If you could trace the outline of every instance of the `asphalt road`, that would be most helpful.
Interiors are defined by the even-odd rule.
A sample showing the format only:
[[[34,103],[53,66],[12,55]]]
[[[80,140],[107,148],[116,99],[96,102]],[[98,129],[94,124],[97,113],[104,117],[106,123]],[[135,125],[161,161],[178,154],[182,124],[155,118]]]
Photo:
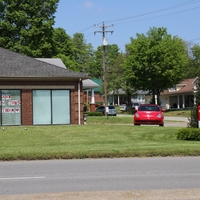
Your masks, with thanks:
[[[0,195],[23,194],[57,193],[65,192],[104,191],[121,191],[144,190],[159,190],[182,189],[193,189],[200,188],[200,157],[174,157],[156,158],[130,158],[108,159],[96,159],[74,160],[59,160],[37,161],[22,161],[0,162]]]

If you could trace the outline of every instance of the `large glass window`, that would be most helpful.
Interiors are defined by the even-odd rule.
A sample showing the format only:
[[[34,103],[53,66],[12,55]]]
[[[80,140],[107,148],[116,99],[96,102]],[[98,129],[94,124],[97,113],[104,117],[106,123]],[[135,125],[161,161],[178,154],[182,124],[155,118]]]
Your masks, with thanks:
[[[51,124],[51,105],[50,90],[33,90],[33,124]]]
[[[67,90],[53,90],[52,93],[52,123],[55,124],[69,124],[70,122],[70,110],[69,95],[69,91]]]
[[[69,90],[33,90],[33,124],[70,124],[70,101]]]
[[[2,120],[1,118],[2,125],[21,125],[21,91],[19,90],[1,90],[1,108],[2,116],[1,114]]]

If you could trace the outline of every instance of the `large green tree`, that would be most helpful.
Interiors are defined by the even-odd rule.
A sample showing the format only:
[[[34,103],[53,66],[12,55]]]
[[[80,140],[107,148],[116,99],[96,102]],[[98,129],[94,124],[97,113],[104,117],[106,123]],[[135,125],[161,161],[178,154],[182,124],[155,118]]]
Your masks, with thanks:
[[[75,33],[72,38],[73,52],[73,56],[76,62],[76,66],[74,70],[79,72],[83,72],[88,73],[90,72],[90,68],[94,61],[94,51],[92,46],[91,43],[87,44],[84,37],[84,34],[80,33]]]
[[[190,48],[190,52],[191,52],[189,56],[189,62],[188,66],[186,70],[186,78],[189,78],[198,77],[196,76],[200,77],[200,46],[197,44],[196,44]]]
[[[156,94],[159,102],[160,93],[166,89],[171,87],[175,84],[181,81],[184,77],[185,67],[188,61],[187,50],[185,44],[183,40],[175,36],[173,37],[167,33],[167,28],[156,28],[154,27],[149,30],[146,35],[144,34],[137,34],[135,38],[131,38],[131,43],[126,45],[126,49],[127,57],[123,65],[125,73],[126,80],[130,83],[133,88],[149,92],[152,96],[152,102],[156,103],[155,102],[155,96]]]
[[[119,47],[115,44],[111,44],[113,45],[109,45],[105,46],[105,64],[106,70],[108,74],[113,72],[112,71],[117,67],[116,64],[117,60],[120,54],[119,51]],[[103,78],[103,50],[102,46],[99,46],[95,52],[95,65],[91,72],[92,76],[98,78]]]
[[[53,57],[61,58],[61,59],[65,65],[68,69],[75,70],[76,68],[76,61],[74,55],[74,47],[72,43],[72,39],[66,32],[63,28],[55,28],[53,32],[53,39],[54,49],[54,53]]]
[[[36,57],[51,57],[54,53],[54,48],[52,40],[53,32],[54,18],[54,14],[56,11],[59,0],[0,0],[0,46],[18,52],[22,53],[29,56]]]

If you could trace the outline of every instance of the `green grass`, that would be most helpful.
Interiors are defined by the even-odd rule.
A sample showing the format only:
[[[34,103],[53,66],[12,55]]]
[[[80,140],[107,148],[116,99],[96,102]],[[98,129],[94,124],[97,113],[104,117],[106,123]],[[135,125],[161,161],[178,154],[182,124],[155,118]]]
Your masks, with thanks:
[[[177,117],[175,116],[180,117],[185,117],[189,118],[191,115],[191,110],[173,110],[175,111],[170,111],[164,112],[164,115],[167,116],[174,116]]]
[[[89,116],[87,119],[87,123],[92,124],[133,124],[133,115],[128,115],[130,116],[119,116],[121,117],[117,116],[118,117],[112,116],[107,117],[103,116],[99,116],[91,117]]]
[[[12,127],[14,126],[6,126],[4,131],[0,129],[0,160],[18,160],[49,159],[65,159],[84,158],[129,157],[133,157],[138,156],[142,157],[147,156],[200,156],[200,146],[198,141],[184,141],[176,139],[176,134],[179,127],[140,126],[138,127],[132,125],[132,117],[109,117],[109,120],[105,117],[88,117],[87,125],[46,126],[29,126],[26,131],[23,126]]]

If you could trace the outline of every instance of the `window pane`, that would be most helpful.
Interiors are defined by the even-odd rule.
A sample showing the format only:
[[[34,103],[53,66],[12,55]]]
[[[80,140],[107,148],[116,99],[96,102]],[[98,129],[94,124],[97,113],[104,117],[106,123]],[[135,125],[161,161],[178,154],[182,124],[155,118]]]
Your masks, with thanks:
[[[33,124],[51,124],[51,105],[50,90],[33,90]]]
[[[1,101],[2,107],[2,125],[21,125],[21,94],[20,90],[2,90],[2,103]]]
[[[70,103],[69,90],[53,90],[52,93],[52,123],[55,124],[70,124]]]

